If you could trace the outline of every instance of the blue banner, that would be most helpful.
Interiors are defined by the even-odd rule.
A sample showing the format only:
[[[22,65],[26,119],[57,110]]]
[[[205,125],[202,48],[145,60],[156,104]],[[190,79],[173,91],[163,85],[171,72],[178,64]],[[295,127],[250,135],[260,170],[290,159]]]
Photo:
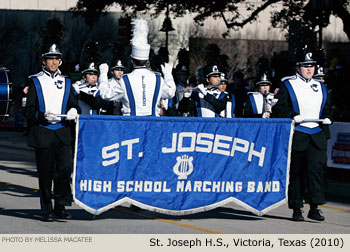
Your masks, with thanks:
[[[88,116],[80,115],[77,124],[76,145],[73,180],[73,193],[75,202],[81,207],[94,214],[99,214],[115,206],[127,202],[148,210],[174,215],[191,214],[216,208],[233,201],[258,215],[262,215],[286,201],[290,158],[291,141],[293,130],[292,119],[247,119],[160,117],[104,116]]]

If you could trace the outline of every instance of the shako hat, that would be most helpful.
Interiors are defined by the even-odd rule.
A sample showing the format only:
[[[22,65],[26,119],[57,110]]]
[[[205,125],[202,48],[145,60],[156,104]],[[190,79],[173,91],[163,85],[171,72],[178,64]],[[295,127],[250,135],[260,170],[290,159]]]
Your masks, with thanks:
[[[269,81],[268,77],[266,73],[263,73],[261,77],[260,76],[260,80],[255,84],[258,86],[265,85],[269,85],[271,86],[272,84],[270,80]]]
[[[150,46],[148,43],[147,38],[149,30],[147,21],[144,19],[134,19],[132,22],[133,27],[132,30],[132,37],[131,42],[132,50],[131,57],[138,60],[149,60]]]

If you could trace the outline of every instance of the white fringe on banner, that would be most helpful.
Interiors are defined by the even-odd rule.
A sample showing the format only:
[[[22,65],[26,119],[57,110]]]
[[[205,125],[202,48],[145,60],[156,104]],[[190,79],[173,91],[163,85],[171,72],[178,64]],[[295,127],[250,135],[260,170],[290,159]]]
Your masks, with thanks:
[[[112,203],[104,207],[97,210],[89,207],[80,201],[75,197],[75,184],[76,168],[77,150],[77,146],[79,131],[79,116],[76,125],[76,135],[75,144],[74,165],[73,180],[72,189],[74,202],[80,207],[90,213],[94,215],[98,215],[108,210],[120,205],[124,203],[128,203],[136,206],[142,209],[159,213],[164,214],[177,216],[182,215],[187,215],[199,213],[212,210],[216,208],[221,207],[232,202],[259,216],[263,216],[270,211],[288,202],[288,196],[289,175],[291,156],[291,147],[293,138],[294,130],[294,122],[292,119],[290,134],[289,138],[288,155],[286,177],[285,198],[282,200],[260,211],[237,199],[233,197],[230,197],[222,201],[209,205],[201,207],[191,209],[183,210],[172,210],[161,208],[156,207],[141,203],[130,198],[126,197],[118,201]]]

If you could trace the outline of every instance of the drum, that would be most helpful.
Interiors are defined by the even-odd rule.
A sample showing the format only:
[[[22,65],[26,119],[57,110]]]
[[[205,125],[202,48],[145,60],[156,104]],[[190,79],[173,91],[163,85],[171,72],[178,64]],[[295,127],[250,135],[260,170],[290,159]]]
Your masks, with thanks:
[[[5,122],[9,117],[9,113],[8,115],[10,103],[10,85],[7,72],[9,71],[6,68],[2,67],[0,67],[0,122]]]

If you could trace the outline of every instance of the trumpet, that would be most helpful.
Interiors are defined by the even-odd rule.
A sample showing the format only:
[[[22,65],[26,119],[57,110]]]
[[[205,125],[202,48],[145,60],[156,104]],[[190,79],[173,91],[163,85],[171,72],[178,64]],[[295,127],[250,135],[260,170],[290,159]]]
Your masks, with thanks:
[[[265,113],[266,118],[270,118],[270,116],[272,112],[272,104],[273,96],[272,98],[270,97],[269,96],[270,93],[266,91],[263,94],[265,101],[264,99],[265,107],[265,111],[266,115]]]

